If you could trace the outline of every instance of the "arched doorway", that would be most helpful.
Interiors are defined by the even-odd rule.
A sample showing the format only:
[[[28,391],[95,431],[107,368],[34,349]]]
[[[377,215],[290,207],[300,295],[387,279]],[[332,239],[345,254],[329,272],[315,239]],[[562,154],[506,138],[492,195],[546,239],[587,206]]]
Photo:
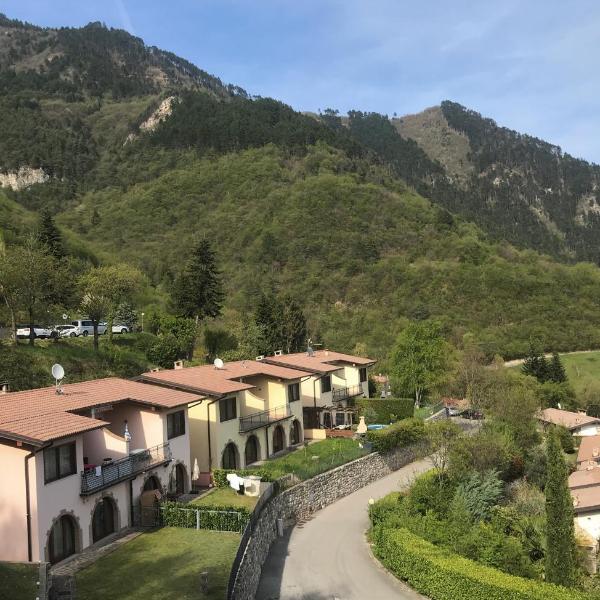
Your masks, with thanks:
[[[173,491],[177,494],[184,494],[186,490],[186,470],[184,465],[180,463],[177,463],[174,469],[174,489]]]
[[[281,452],[285,447],[285,434],[282,426],[280,425],[275,427],[273,435],[273,453]]]
[[[49,563],[54,564],[63,560],[77,551],[76,546],[76,534],[77,526],[73,518],[68,515],[63,515],[54,522],[50,532],[48,544]]]
[[[156,476],[152,475],[146,479],[146,480],[143,487],[143,491],[160,490],[161,488],[160,482]]]
[[[92,541],[94,543],[114,532],[116,528],[115,520],[116,514],[116,508],[113,500],[109,498],[102,498],[97,504],[94,511],[92,519]]]
[[[291,441],[290,439],[291,445],[295,445],[301,443],[301,429],[300,424],[298,420],[294,420],[292,423],[290,433]]]
[[[239,464],[238,457],[238,452],[237,447],[232,441],[225,446],[222,457],[222,468],[227,469],[237,469]]]
[[[246,443],[245,450],[245,462],[246,466],[247,466],[255,462],[259,459],[259,447],[257,437],[253,435],[248,438]]]
[[[323,415],[323,427],[326,429],[331,429],[332,425],[331,414],[330,412],[324,412]]]

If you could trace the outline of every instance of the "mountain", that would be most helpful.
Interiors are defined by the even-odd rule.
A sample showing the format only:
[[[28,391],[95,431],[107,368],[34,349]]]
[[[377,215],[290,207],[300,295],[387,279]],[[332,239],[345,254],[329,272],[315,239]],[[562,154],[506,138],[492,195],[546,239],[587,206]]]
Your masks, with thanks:
[[[3,18],[0,20],[0,222],[7,243],[19,243],[25,232],[34,228],[40,209],[51,209],[79,262],[129,262],[141,268],[155,288],[155,303],[164,308],[175,275],[185,262],[194,237],[210,238],[222,269],[227,295],[221,326],[241,337],[261,292],[291,294],[305,309],[313,339],[346,350],[386,357],[395,336],[410,319],[436,318],[444,323],[448,337],[459,346],[465,333],[474,333],[489,357],[498,352],[507,357],[525,354],[531,338],[541,339],[548,348],[565,350],[600,346],[600,316],[596,300],[600,296],[600,269],[590,264],[567,265],[577,251],[552,211],[552,228],[510,186],[494,186],[495,177],[516,153],[496,150],[493,169],[484,163],[490,152],[471,127],[441,111],[424,119],[425,125],[408,116],[401,122],[384,116],[354,111],[342,118],[332,110],[319,115],[303,115],[275,99],[250,97],[237,87],[225,85],[184,60],[147,46],[140,39],[95,23],[80,29],[45,29]],[[512,165],[511,180],[547,185],[536,153],[527,169]],[[562,189],[577,194],[576,179],[561,153]],[[493,202],[475,184],[494,170],[493,190],[502,190]],[[528,166],[525,152],[518,163]],[[527,247],[553,254],[557,260]]]
[[[435,165],[429,168],[434,185],[440,185],[444,193],[430,189],[424,193],[433,200],[477,223],[496,237],[506,239],[520,246],[538,249],[560,257],[600,262],[600,167],[569,155],[556,146],[539,139],[499,126],[492,120],[453,102],[445,101],[440,106],[428,109],[419,114],[393,119],[392,123],[401,138],[414,140]]]

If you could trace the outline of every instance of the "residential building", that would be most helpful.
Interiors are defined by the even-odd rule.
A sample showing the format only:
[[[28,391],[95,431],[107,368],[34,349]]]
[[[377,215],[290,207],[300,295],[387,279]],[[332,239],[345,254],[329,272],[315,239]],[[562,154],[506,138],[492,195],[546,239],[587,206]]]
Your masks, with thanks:
[[[368,378],[368,370],[376,361],[369,358],[349,355],[324,349],[320,350],[289,354],[280,353],[264,358],[262,362],[300,370],[313,374],[301,381],[301,395],[303,410],[303,418],[305,430],[311,430],[310,435],[316,430],[323,428],[328,429],[335,427],[346,427],[351,426],[355,410],[354,403],[355,397],[369,397]]]
[[[592,436],[600,433],[600,419],[586,415],[585,413],[580,413],[562,410],[554,408],[546,408],[539,413],[538,419],[543,426],[554,425],[558,425],[566,427],[573,435],[582,437],[587,436]]]
[[[191,457],[192,465],[197,459],[203,480],[212,468],[237,469],[268,458],[303,442],[301,387],[312,375],[304,370],[275,365],[260,361],[248,360],[224,363],[220,368],[210,365],[154,371],[143,374],[138,380],[145,382],[201,395],[202,401],[189,405]]]
[[[569,477],[569,486],[573,499],[573,503],[576,523],[596,540],[600,540],[600,468],[595,466],[573,472]]]
[[[168,493],[187,492],[190,487],[190,467],[188,405],[197,400],[199,395],[115,378],[109,378],[0,395],[0,460],[4,482],[0,495],[0,560],[21,560],[58,562],[72,554],[131,524],[138,510],[140,496],[144,491],[158,489]]]
[[[600,435],[593,435],[589,436],[586,436],[581,439],[577,457],[577,469],[583,469],[589,466],[600,466]]]

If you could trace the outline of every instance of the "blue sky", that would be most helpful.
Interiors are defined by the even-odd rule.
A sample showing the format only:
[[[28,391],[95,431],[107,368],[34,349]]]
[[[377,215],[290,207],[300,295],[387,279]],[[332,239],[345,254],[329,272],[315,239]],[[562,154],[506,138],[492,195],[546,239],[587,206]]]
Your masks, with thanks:
[[[254,94],[275,97],[302,111],[328,107],[401,114],[417,112],[444,99],[455,100],[511,128],[537,136],[557,144],[570,153],[600,163],[600,68],[600,2],[589,0],[570,2],[554,0],[505,0],[501,2],[373,0],[173,0],[169,2],[150,0],[0,0],[0,13],[45,26],[79,26],[96,19],[127,30],[149,43],[174,52],[227,82],[237,84]]]

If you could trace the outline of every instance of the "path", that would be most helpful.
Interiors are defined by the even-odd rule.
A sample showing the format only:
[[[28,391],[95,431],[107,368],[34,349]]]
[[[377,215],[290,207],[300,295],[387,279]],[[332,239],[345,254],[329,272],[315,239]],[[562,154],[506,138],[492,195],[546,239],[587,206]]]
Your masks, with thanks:
[[[408,487],[417,475],[431,468],[431,462],[427,459],[412,463],[393,473],[347,496],[316,513],[312,519],[293,528],[275,542],[264,565],[256,600],[418,600],[423,598],[391,575],[376,562],[365,539],[365,532],[369,528],[368,503],[370,498],[378,499],[393,491]]]

